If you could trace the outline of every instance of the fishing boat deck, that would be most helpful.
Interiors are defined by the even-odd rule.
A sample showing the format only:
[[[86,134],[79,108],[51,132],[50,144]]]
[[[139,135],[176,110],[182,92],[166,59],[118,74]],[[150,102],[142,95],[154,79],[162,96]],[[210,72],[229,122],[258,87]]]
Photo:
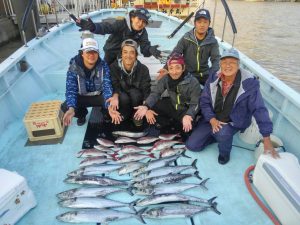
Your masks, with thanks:
[[[69,59],[77,53],[81,41],[78,29],[72,22],[51,28],[51,32],[44,37],[30,42],[28,48],[24,47],[18,51],[8,60],[3,62],[0,68],[4,75],[0,77],[0,106],[1,121],[0,128],[2,132],[0,142],[0,167],[8,170],[15,171],[25,177],[37,200],[37,206],[22,218],[16,225],[65,224],[54,217],[69,210],[58,205],[57,193],[79,186],[63,183],[67,173],[78,168],[80,159],[76,157],[76,153],[81,150],[87,125],[78,127],[74,118],[73,125],[69,127],[61,144],[26,146],[28,137],[22,120],[30,104],[34,102],[49,100],[64,100],[65,80]],[[155,220],[146,219],[147,224],[193,224],[197,225],[238,224],[271,224],[270,220],[257,205],[248,192],[244,183],[243,176],[245,170],[255,161],[253,152],[237,147],[233,147],[230,162],[224,166],[217,163],[218,154],[217,145],[213,144],[200,153],[187,152],[191,159],[183,158],[178,159],[178,164],[189,165],[194,159],[198,159],[197,164],[201,178],[210,178],[207,183],[208,191],[200,189],[192,189],[184,193],[208,199],[217,195],[218,210],[223,214],[218,215],[211,211],[195,215],[192,220],[188,218],[179,219]],[[298,143],[300,122],[297,116],[300,106],[291,104],[293,101],[284,97],[281,84],[278,92],[267,84],[276,84],[272,77],[262,78],[263,95],[273,92],[273,97],[267,99],[267,104],[273,110],[274,118],[278,121],[275,125],[276,133],[291,141],[286,143],[289,149],[294,149],[294,143]],[[161,49],[171,50],[181,36],[191,28],[185,25],[172,40],[166,38],[178,24],[177,18],[170,19],[165,15],[157,13],[151,18],[163,21],[160,28],[147,28],[152,45],[160,43]],[[105,18],[124,15],[124,10],[104,10],[100,13],[90,14],[95,22]],[[148,65],[152,78],[161,65],[155,58],[144,58],[139,55],[139,59]],[[131,197],[126,193],[109,195],[109,198],[126,202],[130,202],[140,197],[135,196]],[[21,59],[29,63],[26,72],[19,72],[18,63]],[[245,147],[253,150],[255,146],[250,146],[242,142],[236,134],[234,145]],[[136,219],[128,219],[123,221],[114,222],[110,224],[141,224]],[[102,47],[107,36],[96,35],[95,37]],[[183,182],[200,182],[195,178],[190,178]],[[255,66],[255,72],[260,72],[260,67]],[[299,156],[299,152],[295,150],[295,154]],[[124,177],[119,179],[129,179],[125,175]],[[292,121],[295,126],[290,125]],[[285,133],[288,127],[289,132]]]

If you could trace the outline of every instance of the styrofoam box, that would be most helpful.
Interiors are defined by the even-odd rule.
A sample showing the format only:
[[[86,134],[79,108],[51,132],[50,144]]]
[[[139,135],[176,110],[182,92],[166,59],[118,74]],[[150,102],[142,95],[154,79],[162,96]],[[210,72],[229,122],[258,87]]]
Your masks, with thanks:
[[[275,159],[268,155],[261,155],[258,160],[253,175],[253,181],[254,185],[265,200],[269,206],[283,225],[300,225],[300,166],[297,157],[290,153],[280,153],[280,159]]]
[[[36,206],[36,201],[34,196],[32,192],[29,188],[25,179],[21,176],[15,172],[11,172],[4,169],[0,169],[0,225],[7,224],[14,224],[25,214],[32,208]]]

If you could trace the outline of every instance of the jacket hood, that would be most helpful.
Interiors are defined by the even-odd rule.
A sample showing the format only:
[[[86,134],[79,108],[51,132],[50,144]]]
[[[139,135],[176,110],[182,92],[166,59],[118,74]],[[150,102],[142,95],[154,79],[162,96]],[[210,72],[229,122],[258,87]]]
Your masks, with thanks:
[[[207,34],[204,40],[202,41],[201,46],[210,44],[217,43],[217,41],[215,37],[213,28],[209,27],[207,33]],[[184,38],[191,40],[196,43],[198,43],[195,36],[195,28],[194,28],[188,32],[184,35]]]

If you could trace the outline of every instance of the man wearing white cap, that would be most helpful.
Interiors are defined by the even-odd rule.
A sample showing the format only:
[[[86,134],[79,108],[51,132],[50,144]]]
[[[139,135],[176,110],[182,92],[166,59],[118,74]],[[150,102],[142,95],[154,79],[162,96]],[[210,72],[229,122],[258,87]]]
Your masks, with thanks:
[[[66,100],[62,105],[62,109],[65,113],[63,119],[63,123],[67,126],[71,124],[72,119],[74,116],[78,118],[77,125],[80,126],[84,124],[86,120],[86,116],[88,112],[87,107],[92,107],[96,106],[100,107],[107,108],[109,104],[107,100],[112,96],[112,85],[108,66],[104,60],[99,57],[99,49],[97,41],[91,38],[83,39],[82,46],[77,55],[70,60],[69,68],[67,73],[66,86]],[[110,115],[114,117],[119,115]]]
[[[274,158],[278,157],[277,153],[274,149],[270,140],[270,136],[273,128],[268,112],[264,104],[262,96],[259,89],[259,81],[253,74],[239,67],[240,60],[238,51],[234,49],[230,49],[224,51],[221,57],[220,64],[221,70],[210,75],[206,83],[200,99],[200,107],[203,117],[196,126],[186,143],[186,147],[192,151],[200,151],[213,142],[217,142],[219,151],[218,162],[225,165],[230,159],[230,154],[232,147],[232,143],[234,134],[239,131],[244,131],[251,123],[252,116],[254,116],[259,128],[260,133],[263,137],[264,147],[264,153],[270,153]]]

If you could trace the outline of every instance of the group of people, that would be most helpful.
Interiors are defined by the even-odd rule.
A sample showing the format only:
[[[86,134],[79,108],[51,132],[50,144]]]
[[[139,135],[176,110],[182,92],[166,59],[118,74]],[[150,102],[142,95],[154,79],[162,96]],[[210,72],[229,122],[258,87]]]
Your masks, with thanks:
[[[99,57],[99,47],[97,41],[92,38],[84,38],[78,55],[71,59],[66,82],[66,100],[62,105],[62,109],[65,113],[63,119],[64,125],[70,125],[73,117],[77,117],[77,125],[83,125],[86,121],[87,107],[101,106],[104,114],[109,118],[112,123],[117,125],[126,120],[132,120],[135,126],[140,127],[143,123],[144,118],[150,126],[160,129],[170,124],[178,124],[183,133],[187,133],[186,147],[192,151],[200,151],[213,142],[217,142],[219,150],[218,162],[225,165],[230,159],[233,137],[236,132],[243,131],[250,125],[252,116],[256,119],[260,132],[263,137],[265,152],[270,152],[274,158],[278,156],[271,143],[272,124],[262,98],[259,88],[259,82],[254,75],[239,67],[240,60],[238,51],[234,49],[225,50],[220,57],[218,43],[214,35],[213,29],[209,27],[211,20],[209,10],[201,9],[195,13],[194,28],[181,38],[170,55],[165,66],[159,70],[156,85],[151,89],[151,81],[148,67],[138,60],[138,48],[145,57],[153,56],[158,59],[162,56],[158,46],[151,46],[145,26],[149,23],[150,15],[147,9],[141,8],[130,12],[128,17],[111,23],[104,22],[95,23],[90,19],[79,19],[76,24],[80,27],[82,31],[87,30],[95,34],[110,34],[103,48],[105,53],[104,60]]]

